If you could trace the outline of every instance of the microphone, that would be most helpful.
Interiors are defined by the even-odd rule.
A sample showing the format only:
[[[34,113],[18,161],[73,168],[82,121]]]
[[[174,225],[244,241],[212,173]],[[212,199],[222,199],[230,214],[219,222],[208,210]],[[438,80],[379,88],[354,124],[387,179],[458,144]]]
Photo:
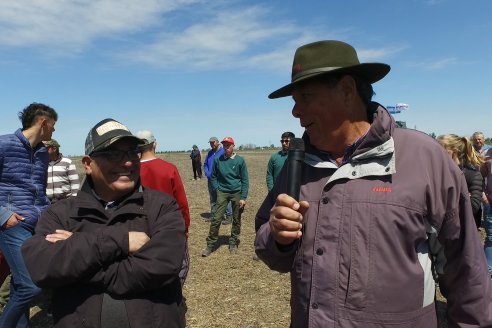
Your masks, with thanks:
[[[292,197],[297,201],[299,201],[300,187],[301,183],[302,171],[302,164],[304,160],[305,155],[305,151],[304,140],[301,138],[295,138],[290,141],[287,162],[288,160],[287,175],[287,194]]]

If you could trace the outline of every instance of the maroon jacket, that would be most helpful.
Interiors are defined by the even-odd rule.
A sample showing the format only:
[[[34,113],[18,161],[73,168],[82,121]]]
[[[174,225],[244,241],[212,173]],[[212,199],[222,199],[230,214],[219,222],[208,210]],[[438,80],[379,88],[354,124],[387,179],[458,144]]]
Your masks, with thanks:
[[[303,171],[300,199],[310,202],[309,210],[304,216],[302,240],[288,249],[280,249],[271,236],[268,221],[270,211],[278,194],[286,191],[287,162],[274,188],[266,198],[256,216],[256,253],[272,270],[291,273],[291,311],[292,327],[389,327],[393,328],[412,327],[437,327],[437,318],[434,305],[435,289],[433,273],[439,276],[439,285],[448,302],[448,327],[492,327],[492,288],[484,254],[473,218],[468,190],[462,172],[438,143],[425,134],[413,130],[396,128],[394,120],[384,108],[378,106],[369,133],[355,150],[348,163],[338,168],[308,144]]]
[[[184,311],[181,287],[178,277],[185,249],[185,238],[183,218],[175,200],[166,194],[149,189],[138,189],[117,204],[113,211],[105,210],[101,202],[95,199],[87,179],[77,196],[58,201],[46,210],[37,224],[34,236],[25,242],[22,248],[24,260],[34,282],[41,288],[53,288],[53,316],[55,327],[100,327],[101,311],[104,292],[115,298],[124,300],[128,317],[128,321],[131,327],[184,327]],[[128,231],[143,231],[151,238],[137,253],[129,254]],[[63,229],[73,232],[72,236],[65,240],[52,244],[45,240],[46,235],[55,231],[55,229]]]

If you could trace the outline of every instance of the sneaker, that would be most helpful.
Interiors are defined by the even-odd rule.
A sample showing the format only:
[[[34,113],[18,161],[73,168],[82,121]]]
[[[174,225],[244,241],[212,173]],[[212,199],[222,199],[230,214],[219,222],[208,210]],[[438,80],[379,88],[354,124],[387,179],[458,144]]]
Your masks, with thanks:
[[[212,248],[207,246],[204,250],[203,248],[202,255],[202,257],[208,257],[212,252]]]
[[[232,254],[236,254],[238,250],[238,247],[235,245],[230,245],[229,248],[230,253]]]

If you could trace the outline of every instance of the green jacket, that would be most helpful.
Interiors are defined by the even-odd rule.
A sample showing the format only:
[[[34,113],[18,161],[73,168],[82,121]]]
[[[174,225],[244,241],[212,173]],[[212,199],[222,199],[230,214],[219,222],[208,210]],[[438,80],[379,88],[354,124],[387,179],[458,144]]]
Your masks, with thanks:
[[[241,199],[246,200],[248,194],[249,184],[249,179],[246,164],[242,157],[234,153],[230,158],[229,158],[224,155],[215,158],[211,178],[211,184],[214,189],[227,193],[232,193],[241,192]]]
[[[266,177],[266,182],[268,190],[269,191],[272,189],[277,178],[287,158],[288,152],[279,151],[276,153],[272,154],[272,155],[268,163]]]

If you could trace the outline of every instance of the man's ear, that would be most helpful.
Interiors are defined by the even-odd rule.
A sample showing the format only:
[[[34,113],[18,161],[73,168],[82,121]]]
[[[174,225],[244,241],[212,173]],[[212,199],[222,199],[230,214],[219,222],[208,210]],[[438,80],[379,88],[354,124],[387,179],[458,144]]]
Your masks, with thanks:
[[[42,127],[46,127],[48,123],[48,118],[43,116],[42,116],[38,118],[38,124]]]
[[[90,175],[92,170],[90,165],[92,162],[93,161],[91,157],[87,155],[84,155],[82,158],[82,163],[84,167],[85,173],[88,175]]]
[[[344,75],[339,82],[343,96],[346,102],[348,101],[350,102],[357,94],[357,89],[355,81],[350,75]]]

